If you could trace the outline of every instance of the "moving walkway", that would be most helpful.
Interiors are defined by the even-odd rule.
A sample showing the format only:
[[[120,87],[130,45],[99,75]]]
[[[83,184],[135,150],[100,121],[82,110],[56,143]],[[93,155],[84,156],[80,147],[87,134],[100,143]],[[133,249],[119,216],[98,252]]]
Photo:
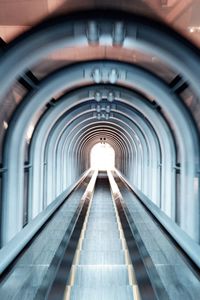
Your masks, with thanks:
[[[80,299],[84,300],[95,299],[118,299],[120,300],[139,299],[139,295],[134,273],[130,259],[126,243],[115,204],[112,199],[109,187],[109,182],[107,177],[97,179],[94,195],[92,200],[86,217],[77,249],[76,254],[72,268],[70,280],[68,284],[66,295],[63,299]]]
[[[0,299],[5,299],[67,300],[93,300],[132,299],[136,300],[173,299],[179,300],[184,294],[186,299],[195,299],[199,294],[200,288],[198,271],[185,263],[175,244],[170,242],[169,238],[146,210],[125,182],[114,172],[105,172],[89,171],[74,187],[69,190],[65,200],[60,204],[32,239],[2,273],[0,279]],[[180,285],[180,290],[178,294],[174,288],[175,285]]]

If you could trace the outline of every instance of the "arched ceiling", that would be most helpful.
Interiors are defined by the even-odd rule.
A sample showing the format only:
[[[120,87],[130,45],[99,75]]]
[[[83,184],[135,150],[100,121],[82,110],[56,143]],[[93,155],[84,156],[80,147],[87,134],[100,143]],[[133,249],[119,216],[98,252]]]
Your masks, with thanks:
[[[199,170],[199,127],[200,79],[199,49],[183,37],[162,23],[136,14],[98,10],[59,16],[46,20],[7,45],[3,45],[0,60],[0,100],[2,107],[0,114],[0,120],[3,125],[1,139],[5,138],[4,148],[1,154],[3,167],[8,170],[5,175],[4,201],[5,205],[4,223],[8,223],[10,219],[15,217],[8,208],[13,198],[23,199],[24,163],[31,168],[32,180],[29,191],[31,211],[30,218],[35,217],[43,208],[44,187],[46,183],[48,204],[61,193],[69,177],[78,177],[89,165],[89,154],[92,147],[104,135],[116,152],[117,166],[126,176],[132,176],[134,183],[174,220],[183,222],[183,228],[192,235],[198,234],[185,218],[184,211],[176,213],[174,202],[175,196],[175,179],[177,169],[181,167],[181,180],[180,198],[197,199],[198,193],[192,186]],[[138,13],[146,8],[147,15],[153,17],[156,6],[139,2],[139,6],[133,5],[133,13]],[[178,7],[176,2],[161,2],[169,8]],[[28,143],[26,137],[30,126],[34,131]],[[195,210],[195,205],[191,208],[185,199],[191,217]],[[152,186],[148,184],[148,176],[152,176]],[[13,234],[13,229],[9,228],[9,239]],[[56,183],[51,182],[54,175],[56,173]],[[68,167],[61,172],[63,165]],[[17,206],[14,214],[20,210]],[[137,170],[131,173],[133,167]],[[120,9],[123,3],[119,2]],[[23,225],[19,222],[19,228]]]
[[[200,25],[198,16],[200,12],[199,0],[152,0],[144,1],[136,0],[132,1],[128,0],[105,1],[107,0],[98,1],[86,0],[88,1],[60,0],[28,0],[30,1],[22,0],[21,1],[15,0],[9,0],[5,1],[0,1],[0,36],[7,42],[8,42],[22,32],[25,31],[43,19],[51,15],[55,15],[79,10],[103,8],[112,8],[149,16],[155,18],[159,18],[180,31],[199,45],[200,39],[200,32],[198,28]]]

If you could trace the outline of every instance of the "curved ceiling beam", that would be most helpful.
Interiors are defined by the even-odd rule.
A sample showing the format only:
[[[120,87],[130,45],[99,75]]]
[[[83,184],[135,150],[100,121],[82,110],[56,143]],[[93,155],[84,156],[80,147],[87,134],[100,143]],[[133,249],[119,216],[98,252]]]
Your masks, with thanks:
[[[124,118],[120,111],[114,114],[105,122],[113,122],[119,125],[124,129],[126,129],[125,132],[129,133],[132,140],[134,140],[137,156],[138,164],[141,164],[141,168],[138,172],[137,176],[138,180],[137,179],[136,183],[139,187],[139,188],[143,190],[143,186],[141,182],[142,174],[142,170],[147,173],[147,168],[149,156],[148,155],[148,149],[146,141],[142,133],[134,123],[134,121],[129,118]],[[75,138],[75,134],[72,138],[76,139],[76,144],[78,144],[78,138]],[[78,149],[75,144],[74,151],[76,147]],[[146,183],[144,179],[144,184]],[[92,121],[91,124],[90,126],[92,126]]]
[[[129,112],[128,107],[127,109],[123,107],[124,105],[124,101],[123,104],[123,106],[121,105],[118,104],[121,103],[117,101],[116,104],[117,102],[117,107],[121,109],[119,109],[122,113],[122,111],[126,111],[126,115],[128,116]],[[59,122],[59,128],[55,129],[60,133],[58,134],[62,134],[60,132],[64,130],[65,126],[64,128],[64,123],[62,120],[63,124]],[[132,97],[130,96],[134,97],[134,93],[129,93],[131,94],[128,96]],[[137,117],[135,113],[133,117],[137,119],[138,115]],[[106,90],[100,90],[99,88],[98,93],[99,91],[101,92]],[[52,145],[55,145],[55,139],[54,142],[53,141]],[[156,119],[156,116],[155,116],[151,119]],[[131,108],[131,106],[130,105],[128,106],[130,110]],[[146,125],[144,121],[143,123],[143,126]],[[167,149],[166,145],[165,145],[164,149]],[[120,99],[120,101],[122,97],[123,98],[121,94]],[[130,111],[133,116],[133,112],[131,112],[131,109]],[[120,89],[120,91],[123,91],[123,89]],[[55,133],[49,133],[53,135]],[[145,135],[147,136],[151,135],[149,134]],[[147,122],[147,119],[144,120]],[[148,129],[148,126],[145,127]],[[143,121],[141,118],[141,122]],[[86,88],[83,89],[86,90]],[[136,100],[135,97],[134,100]],[[142,101],[142,99],[139,100]],[[99,104],[96,105],[99,106]],[[136,106],[136,104],[133,105]],[[114,109],[111,110],[114,111]],[[53,121],[52,119],[51,123]],[[153,152],[157,153],[154,151],[153,151]],[[144,112],[144,107],[143,110]],[[159,127],[161,126],[156,126]],[[163,136],[164,138],[164,133]],[[160,163],[159,161],[158,163]],[[90,89],[89,90],[90,92]],[[118,89],[117,90],[118,92]],[[92,105],[93,107],[93,104]],[[138,114],[138,111],[137,112]],[[142,114],[141,115],[142,117]],[[46,130],[45,131],[46,133]],[[162,137],[162,134],[161,135]]]
[[[198,190],[194,196],[194,190],[191,189],[191,183],[196,175],[196,170],[195,163],[197,167],[199,162],[196,158],[196,151],[198,147],[198,143],[193,124],[190,120],[190,116],[180,102],[177,96],[172,95],[171,91],[167,85],[149,72],[135,66],[129,66],[124,64],[104,62],[96,62],[94,63],[81,64],[71,67],[72,72],[67,76],[64,69],[55,73],[41,83],[42,89],[35,92],[26,97],[26,101],[23,101],[21,108],[24,107],[23,114],[26,110],[25,121],[28,124],[34,112],[48,102],[52,95],[61,90],[75,86],[91,82],[91,84],[97,83],[97,78],[96,76],[99,71],[94,74],[94,70],[100,69],[100,74],[104,74],[105,79],[101,78],[100,82],[104,80],[109,82],[113,80],[113,69],[115,74],[119,74],[119,78],[116,78],[116,84],[124,85],[130,88],[137,88],[154,97],[164,110],[173,127],[179,142],[182,161],[181,183],[181,192],[185,199],[197,197],[195,201],[196,206],[191,207],[186,199],[185,206],[194,215],[197,208]],[[10,165],[10,151],[8,145],[12,144],[12,134],[12,130],[9,130],[10,135],[7,141],[11,143],[6,143],[7,149],[5,157],[5,161],[7,166],[9,165],[8,171],[5,176],[9,185],[12,180],[9,176],[11,169],[16,170],[22,170],[23,161],[19,159],[19,165],[14,164],[14,166]],[[4,201],[3,209],[5,210],[3,222],[13,224],[6,212],[10,211],[9,206],[11,205],[10,201]],[[5,198],[14,199],[18,194],[13,188],[13,183],[11,189],[4,189],[4,194]],[[191,226],[186,222],[185,210],[180,213],[182,222],[183,221],[185,230],[191,230]],[[25,131],[20,122],[18,126],[10,126],[15,132],[14,127],[22,132],[18,136],[24,137]],[[22,143],[16,148],[17,152],[19,148],[23,154]],[[7,230],[12,232],[13,226]],[[21,196],[22,194],[22,187],[19,187],[19,192],[21,188]],[[23,207],[18,205],[19,211]],[[21,228],[20,224],[14,228]],[[15,197],[10,197],[13,192]],[[69,81],[65,78],[69,76]],[[30,97],[33,101],[28,101]],[[189,177],[190,182],[187,181]],[[18,210],[16,206],[16,211]]]
[[[112,142],[111,136],[112,137],[116,144],[117,143],[120,148],[121,152],[120,150],[122,156],[128,156],[128,152],[129,154],[130,152],[129,144],[127,138],[124,133],[119,132],[117,128],[109,126],[109,128],[107,124],[102,123],[102,125],[98,126],[99,125],[94,123],[92,127],[88,125],[86,129],[83,131],[79,130],[78,143],[76,149],[74,145],[70,145],[74,147],[70,149],[69,148],[68,154],[69,156],[72,151],[73,148],[75,152],[75,156],[79,162],[80,161],[86,158],[85,157],[83,151],[83,146],[88,143],[88,139],[92,138],[95,133],[95,136],[99,136],[99,143],[100,141],[100,137],[109,134],[110,138],[109,142]],[[115,151],[117,150],[115,147]]]
[[[43,129],[43,133],[40,137],[34,138],[32,143],[31,144],[31,164],[33,165],[35,160],[37,164],[38,165],[33,167],[33,173],[35,169],[36,170],[39,170],[43,164],[43,160],[38,158],[43,156],[43,151],[41,147],[41,145],[43,145],[47,135],[50,130],[51,126],[60,116],[60,114],[58,110],[54,110],[60,106],[60,109],[59,109],[62,114],[65,110],[65,105],[64,101],[58,101],[58,103],[50,110],[46,113],[47,117],[51,112],[52,110],[52,116],[50,121],[49,119],[47,124],[43,122],[42,126],[46,126],[47,127]],[[85,89],[86,88],[79,90],[79,94],[78,98],[80,98],[80,99],[85,97],[84,101],[89,100],[88,96],[93,89],[92,88],[88,88],[86,89],[86,93],[81,94],[82,90],[84,93]],[[41,183],[41,187],[42,186],[42,182],[40,179],[38,182],[38,176],[42,176],[41,175],[37,173],[37,174],[38,175],[33,177],[36,178],[36,186],[29,191],[34,191],[34,193],[39,193],[39,191],[43,188],[39,189],[38,187],[38,183]],[[166,147],[166,143],[164,143],[163,149],[164,149],[169,153],[168,147],[167,149]],[[134,103],[135,108],[136,107],[136,103],[135,102],[137,102],[140,100],[134,99]],[[38,194],[33,198],[39,199],[41,198]],[[130,94],[128,99],[131,99],[131,96],[134,96],[134,94]],[[161,133],[161,137],[165,137],[165,133]],[[154,118],[151,118],[155,120],[157,119],[157,118],[154,113]],[[156,126],[161,130],[161,126],[160,125]],[[169,175],[169,179],[171,180],[171,172]],[[121,94],[119,98],[119,96],[116,97],[121,100]],[[157,162],[155,169],[157,166],[160,162]],[[169,194],[169,190],[170,190],[168,185],[168,196]],[[124,91],[120,88],[120,92]],[[76,94],[72,93],[72,97]],[[51,172],[48,172],[49,176],[50,176]],[[40,130],[37,127],[36,131]],[[37,152],[34,151],[34,149],[37,149]],[[101,92],[100,88],[97,90]],[[170,136],[166,136],[166,141],[168,137]],[[35,155],[35,159],[34,160],[33,155]],[[43,206],[41,202],[41,204],[41,209]],[[42,191],[41,190],[41,195],[43,195]],[[164,202],[163,200],[163,205],[165,205]],[[169,160],[167,162],[169,165]],[[50,187],[49,191],[49,193],[51,189]],[[122,100],[123,101],[128,101],[126,100]],[[73,103],[75,103],[73,99]],[[165,179],[163,176],[163,180]],[[61,97],[64,99],[66,98]],[[51,196],[50,199],[52,198]]]
[[[133,49],[138,49],[148,53],[152,53],[160,57],[172,67],[182,74],[200,96],[200,87],[199,80],[200,76],[199,55],[199,50],[192,45],[185,39],[173,30],[164,25],[141,16],[131,15],[123,12],[117,13],[106,11],[93,12],[95,11],[82,14],[74,14],[65,16],[44,22],[35,27],[24,34],[11,43],[0,62],[1,66],[0,77],[1,95],[1,99],[15,80],[21,73],[35,64],[40,59],[59,48],[77,46],[88,46],[94,43],[103,46],[110,46],[117,45],[124,48]]]
[[[58,129],[58,132],[60,132],[60,130],[64,130],[64,123],[65,123],[64,121],[62,125],[62,123],[60,124],[59,125],[60,129]],[[120,112],[122,110],[123,106],[122,105],[120,106],[119,105],[118,103],[118,107],[120,107],[120,108]],[[48,127],[49,127],[54,118],[53,117],[51,122],[50,120],[50,123]],[[127,108],[127,117],[129,112]],[[55,141],[54,139],[53,145],[55,145]],[[134,96],[134,93],[133,95],[131,94],[130,93],[130,97],[131,95]],[[85,91],[87,88],[84,88]],[[43,131],[46,132],[47,128],[46,130]],[[44,138],[43,136],[42,141]],[[99,91],[102,92],[102,90]],[[134,118],[136,117],[135,115]],[[37,149],[39,146],[38,144],[38,146]],[[104,89],[103,91],[105,91]],[[66,127],[66,124],[65,125]]]
[[[124,172],[123,163],[122,165],[123,162],[118,160],[120,156],[122,161],[126,159],[126,162],[128,158],[126,155],[124,147],[118,137],[117,137],[112,133],[108,131],[97,131],[96,134],[93,130],[93,134],[88,137],[87,138],[87,143],[85,144],[80,145],[81,151],[81,152],[78,158],[78,161],[80,161],[80,165],[82,166],[81,170],[90,168],[90,150],[86,153],[88,144],[88,142],[91,148],[95,145],[101,143],[102,141],[100,141],[100,136],[104,135],[102,136],[106,139],[102,142],[109,144],[114,149],[115,153],[115,167],[121,169],[123,173]]]
[[[53,132],[49,133],[53,120],[59,117],[60,112],[63,113],[65,112],[62,101],[60,101],[46,116],[48,118],[48,122],[41,120],[41,126],[37,127],[34,136],[33,134],[33,139],[31,145],[30,154],[31,152],[31,160],[30,162],[33,167],[32,169],[33,178],[41,178],[35,182],[35,185],[30,188],[30,194],[29,198],[34,200],[33,202],[37,203],[36,199],[40,199],[43,194],[42,189],[43,184],[42,181],[43,174],[42,176],[42,167],[46,160],[43,155],[47,138],[47,134],[53,134]],[[57,134],[61,135],[59,129],[60,131],[62,127],[62,133],[66,127],[73,137],[74,139],[73,130],[75,129],[75,125],[74,120],[71,112],[66,118],[62,119],[61,124],[60,122],[58,127]],[[89,111],[89,110],[77,116],[83,115],[92,111],[93,110]],[[51,173],[49,170],[47,173],[51,179]],[[50,184],[48,189],[50,193],[52,184]],[[80,123],[81,121],[77,119],[76,123]],[[51,163],[53,170],[54,168],[53,163]],[[49,115],[52,115],[51,119],[49,119]],[[53,145],[56,146],[55,139]],[[85,116],[81,117],[84,121]],[[69,138],[70,142],[73,139]],[[53,162],[53,159],[51,159],[50,162]],[[38,183],[41,187],[39,189]],[[68,118],[70,120],[67,122]],[[43,125],[45,127],[42,129]],[[39,131],[41,133],[39,136]],[[75,118],[76,120],[77,114]],[[33,196],[31,196],[33,192]],[[60,178],[59,174],[58,175]],[[41,197],[40,196],[41,193]]]
[[[75,146],[72,150],[71,152],[74,153],[75,151],[75,149],[78,149],[76,150],[80,152],[78,148]],[[75,139],[78,144],[78,141],[76,137],[75,138]],[[83,132],[85,132],[85,129],[83,129]],[[84,137],[85,138],[84,134],[82,134]],[[71,138],[68,139],[71,141]],[[74,132],[72,135],[74,136]],[[63,159],[60,160],[63,161]],[[82,125],[81,128],[82,130]],[[90,128],[89,130],[91,130]],[[67,138],[66,137],[66,139],[67,139]],[[88,151],[87,150],[87,152],[88,152]],[[156,167],[157,167],[157,166],[156,165]],[[155,182],[154,181],[154,183],[155,183]]]
[[[33,170],[39,170],[40,166],[44,165],[43,164],[43,161],[37,158],[42,155],[43,151],[41,148],[41,146],[45,140],[45,135],[46,137],[49,130],[50,132],[50,128],[53,123],[57,119],[59,115],[58,111],[53,108],[52,109],[52,115],[53,115],[46,125],[46,129],[43,129],[44,134],[39,138],[41,139],[35,138],[36,143],[31,153],[33,153],[37,159],[32,158],[31,160],[31,164],[33,165],[35,160],[37,162],[38,166],[34,166]],[[91,92],[94,92],[92,88],[83,88],[78,91],[79,93],[79,98],[84,97],[88,97],[88,95],[93,96],[95,97],[95,93],[91,95]],[[119,92],[120,96],[115,95],[117,99],[121,101],[125,101],[122,103],[128,103],[127,99],[122,99],[122,92],[124,92],[124,89],[116,89],[115,87],[115,91]],[[33,186],[35,187],[29,191],[34,190],[34,194],[37,191],[39,194],[39,190],[43,189],[38,189],[38,182],[42,185],[42,180],[38,180],[38,176],[39,178],[40,174],[36,174],[38,175],[33,177],[36,178],[37,186]],[[159,192],[156,187],[158,185],[154,184],[154,192],[153,196],[155,197],[151,198],[157,203],[158,200],[156,200],[159,194]],[[63,113],[65,109],[65,104],[64,104],[60,101],[59,100],[55,106],[56,107],[60,105],[61,106],[60,111]],[[99,93],[103,95],[108,89],[103,88],[103,90],[102,87],[97,89]],[[160,164],[160,161],[157,161],[155,168],[154,166],[155,170],[154,178],[158,177],[158,172],[156,172],[158,164]],[[166,142],[164,142],[162,147],[169,155],[169,151],[170,152],[166,146]],[[163,201],[160,203],[162,203],[161,207],[166,211],[167,211],[165,208],[167,201]],[[131,102],[131,97],[134,97],[134,93],[129,93],[131,92],[126,91],[129,97],[129,98]],[[140,101],[142,101],[142,99],[136,99],[134,98],[134,107],[137,107],[136,103]],[[161,138],[165,138],[165,140],[169,140],[169,136],[165,137],[165,133],[161,133]],[[167,193],[170,197],[170,187],[168,184]],[[51,184],[48,190],[51,195],[51,188],[53,188],[53,184]],[[169,208],[169,215],[171,215],[171,208],[170,204],[167,204]],[[154,114],[152,118],[152,119],[156,120],[157,118],[156,114]],[[167,174],[169,174],[169,180],[172,181],[171,178],[171,172]],[[166,176],[163,176],[163,180],[166,186],[165,177]],[[40,199],[39,195],[36,195],[35,199]],[[171,164],[169,164],[169,160],[165,162],[169,165],[170,169]],[[161,129],[161,125],[159,125],[155,127],[158,127],[160,131]],[[51,177],[51,172],[48,172],[48,176]],[[47,198],[52,199],[52,195],[50,198],[49,194]],[[145,110],[141,108],[141,111],[143,112],[147,110]],[[81,92],[86,92],[86,94],[81,94]],[[34,151],[34,148],[37,149],[37,152]],[[59,172],[58,173],[58,177],[60,177]],[[43,206],[41,202],[41,204],[41,209]],[[43,195],[42,191],[41,190],[41,195]],[[50,111],[48,111],[48,112],[50,115]],[[43,122],[43,126],[45,125]],[[59,133],[61,129],[62,128],[60,128]],[[67,122],[66,125],[64,126],[67,126]],[[34,144],[33,142],[31,145]],[[139,177],[136,178],[140,178],[140,175]],[[172,201],[167,202],[169,203]],[[175,207],[175,205],[172,206]],[[175,215],[175,213],[172,214]]]
[[[126,146],[127,144],[128,149],[127,153],[132,153],[134,147],[134,149],[136,149],[136,145],[135,141],[134,143],[130,142],[133,140],[129,128],[129,132],[126,132],[124,128],[123,128],[121,123],[120,125],[120,119],[118,119],[118,122],[115,121],[110,119],[109,121],[104,121],[105,124],[103,128],[101,127],[104,125],[100,125],[99,129],[104,129],[104,130],[108,127],[114,131],[114,130],[118,132],[126,141]],[[77,129],[77,138],[75,141],[76,144],[74,144],[70,143],[73,145],[74,152],[76,148],[77,149],[76,145],[78,144],[79,140],[79,135],[81,135],[80,138],[84,138],[84,133],[91,132],[92,132],[94,124],[96,123],[98,124],[94,127],[97,128],[99,124],[102,124],[96,118],[92,118],[92,120],[88,119],[84,127],[82,126],[81,128],[80,125]],[[79,134],[79,128],[81,132]],[[119,121],[119,124],[116,123],[118,123]],[[82,135],[81,133],[82,131]],[[129,139],[128,137],[129,135]]]
[[[63,165],[64,160],[65,162],[64,164],[66,165],[66,161],[67,159],[66,154],[66,150],[64,153],[63,149],[63,143],[65,140],[70,142],[71,144],[75,135],[75,131],[77,126],[81,127],[82,129],[84,121],[87,121],[91,126],[91,122],[93,119],[89,113],[88,116],[89,116],[88,119],[86,113],[87,113],[86,111],[83,115],[74,121],[77,121],[70,124],[72,125],[68,124],[66,128],[67,128],[66,136],[64,136],[63,141],[62,143],[59,143],[59,148],[58,145],[56,150],[57,154],[56,157],[59,157],[61,165],[62,164]],[[49,180],[46,181],[49,183],[47,183],[49,194],[48,198],[50,199],[51,198],[52,200],[52,193],[50,198],[50,196],[51,176],[53,170],[55,170],[55,155],[53,158],[51,155],[50,155],[48,159],[48,166],[49,166],[47,174],[49,179]],[[60,187],[60,183],[58,184],[59,180],[60,182],[59,178],[63,176],[60,174],[59,168],[57,168],[57,187],[58,188]],[[62,156],[60,151],[62,151],[63,152]],[[38,169],[35,170],[38,172]],[[70,153],[74,153],[74,150],[73,152]],[[70,136],[68,135],[69,133],[70,135]]]

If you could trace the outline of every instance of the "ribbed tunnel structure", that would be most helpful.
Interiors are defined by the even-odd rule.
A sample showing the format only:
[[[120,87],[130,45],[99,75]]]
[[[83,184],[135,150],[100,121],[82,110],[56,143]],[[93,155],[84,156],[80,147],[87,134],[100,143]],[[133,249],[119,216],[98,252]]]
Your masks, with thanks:
[[[109,223],[108,214],[113,221],[118,220],[120,233],[127,244],[129,264],[133,265],[134,281],[128,285],[137,287],[134,291],[134,299],[197,299],[200,292],[199,276],[200,258],[200,198],[199,185],[200,163],[199,139],[200,121],[200,56],[199,49],[173,30],[162,23],[141,16],[115,11],[89,11],[84,13],[76,13],[48,19],[20,36],[7,45],[2,45],[2,52],[0,60],[0,100],[1,105],[0,118],[2,125],[0,134],[1,150],[0,188],[1,192],[1,236],[0,267],[1,273],[0,298],[5,299],[17,299],[22,297],[20,290],[24,290],[23,299],[63,299],[58,290],[63,291],[52,276],[51,264],[37,276],[34,268],[30,269],[31,265],[37,268],[48,264],[42,260],[37,264],[23,259],[44,232],[49,223],[55,218],[53,232],[61,230],[57,215],[63,205],[72,205],[66,211],[64,232],[71,236],[72,220],[76,224],[74,217],[70,219],[80,205],[77,199],[89,201],[95,193],[90,205],[89,224],[100,215]],[[115,153],[115,169],[108,171],[109,182],[105,172],[95,172],[90,166],[92,148],[98,143],[111,145]],[[48,66],[41,76],[35,75],[45,59],[56,53],[68,50],[87,53],[77,63]],[[116,299],[114,292],[109,294],[108,289],[100,296],[81,285],[77,292],[75,287],[85,280],[83,274],[67,285],[72,285],[71,299]],[[73,277],[71,268],[73,257],[65,240],[66,249],[62,252],[59,247],[62,243],[61,237],[56,242],[60,252],[47,250],[50,260],[60,266],[64,264],[54,257],[65,257],[67,274]],[[153,57],[157,64],[134,64],[128,60],[134,51]],[[146,236],[132,227],[134,223],[145,223],[150,216],[152,224],[147,222],[152,235],[151,245]],[[32,274],[32,278],[22,286],[14,280],[16,269],[21,270],[20,266]],[[155,240],[158,245],[157,255],[169,256],[165,262],[154,259],[152,253]],[[118,295],[119,299],[130,299],[129,287],[124,295],[121,289]],[[10,96],[13,92],[18,93],[18,102],[13,103]],[[51,234],[45,236],[45,243],[51,248]],[[97,203],[103,189],[102,199],[105,209]],[[155,224],[167,238],[159,237]],[[140,276],[141,269],[139,260],[147,275]],[[45,277],[49,288],[41,288]],[[163,271],[159,271],[159,265],[169,266]],[[113,200],[108,196],[110,183]],[[171,283],[167,281],[172,273],[174,277]],[[136,257],[135,246],[137,249],[138,261],[132,257]],[[55,284],[56,294],[51,296]],[[94,187],[97,175],[97,190]],[[83,239],[87,241],[87,230]],[[171,243],[168,249],[166,240]],[[175,288],[177,281],[180,288]],[[141,212],[140,218],[136,212]]]

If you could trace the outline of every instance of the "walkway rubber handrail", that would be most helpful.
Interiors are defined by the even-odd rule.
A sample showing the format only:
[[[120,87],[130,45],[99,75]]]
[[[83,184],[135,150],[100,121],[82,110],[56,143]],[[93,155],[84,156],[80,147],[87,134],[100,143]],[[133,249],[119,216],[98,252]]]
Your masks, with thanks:
[[[4,271],[12,262],[34,236],[56,210],[65,200],[82,181],[88,176],[92,169],[88,169],[88,170],[84,172],[78,181],[71,185],[62,193],[43,211],[35,218],[30,222],[9,242],[0,250],[0,276]]]
[[[137,197],[144,205],[155,217],[158,221],[165,229],[169,234],[177,243],[184,251],[198,268],[200,268],[200,245],[199,245],[191,238],[174,222],[158,207],[135,186],[128,181],[128,180],[119,170],[115,169],[115,171],[120,178],[133,192]]]

